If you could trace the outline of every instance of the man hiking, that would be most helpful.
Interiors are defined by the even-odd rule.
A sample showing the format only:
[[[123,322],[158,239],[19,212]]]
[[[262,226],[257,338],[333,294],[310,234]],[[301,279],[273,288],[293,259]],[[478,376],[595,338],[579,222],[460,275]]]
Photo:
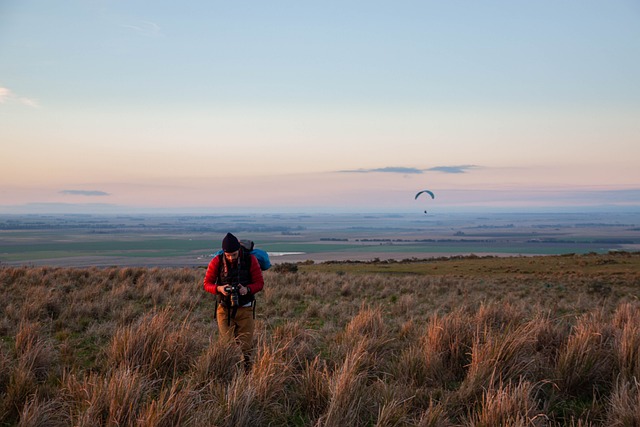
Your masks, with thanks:
[[[227,233],[222,242],[222,254],[216,255],[209,263],[204,280],[204,290],[217,296],[216,319],[221,336],[235,340],[241,347],[244,359],[245,370],[249,370],[252,363],[254,324],[255,316],[255,294],[263,289],[264,283],[261,269],[257,258],[244,248],[233,234]]]

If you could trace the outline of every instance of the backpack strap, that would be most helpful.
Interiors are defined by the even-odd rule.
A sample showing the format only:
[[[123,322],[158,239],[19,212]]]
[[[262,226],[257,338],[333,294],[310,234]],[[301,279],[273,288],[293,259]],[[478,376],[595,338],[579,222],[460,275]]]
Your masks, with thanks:
[[[216,286],[218,286],[220,282],[220,274],[222,270],[222,264],[224,261],[223,257],[223,253],[216,255],[218,258],[218,269],[217,273]],[[220,303],[220,299],[218,295],[216,295],[216,308],[214,311],[214,320],[217,320],[217,310],[218,306]]]

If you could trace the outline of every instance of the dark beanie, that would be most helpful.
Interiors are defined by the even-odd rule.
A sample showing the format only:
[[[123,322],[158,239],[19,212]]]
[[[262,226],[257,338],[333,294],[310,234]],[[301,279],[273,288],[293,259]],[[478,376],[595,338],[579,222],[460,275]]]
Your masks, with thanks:
[[[233,234],[229,233],[227,233],[227,235],[223,238],[222,243],[222,250],[225,252],[234,252],[240,249],[240,244],[238,240]]]

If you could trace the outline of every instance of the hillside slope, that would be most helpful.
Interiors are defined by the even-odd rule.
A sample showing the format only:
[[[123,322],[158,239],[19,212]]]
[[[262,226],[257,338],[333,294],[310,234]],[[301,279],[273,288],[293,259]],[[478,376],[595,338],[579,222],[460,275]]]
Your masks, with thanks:
[[[397,262],[298,264],[267,270],[265,290],[257,296],[257,361],[251,373],[241,370],[238,348],[217,339],[212,296],[202,291],[203,268],[102,268],[0,267],[0,425],[96,426],[103,425],[290,425],[307,426],[370,425],[445,426],[462,425],[491,426],[632,425],[640,422],[637,409],[640,396],[640,254],[619,254],[523,258],[468,258]]]

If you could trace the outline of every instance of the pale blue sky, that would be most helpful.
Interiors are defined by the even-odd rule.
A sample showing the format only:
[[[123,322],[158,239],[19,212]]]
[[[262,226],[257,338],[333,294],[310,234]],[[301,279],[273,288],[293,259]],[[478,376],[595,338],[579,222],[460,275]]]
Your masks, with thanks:
[[[3,154],[0,164],[0,206],[34,203],[106,203],[127,206],[174,207],[236,207],[317,209],[338,206],[362,210],[383,208],[416,209],[412,196],[418,189],[433,188],[441,209],[459,206],[589,205],[605,193],[609,204],[639,206],[640,172],[640,7],[639,1],[310,1],[180,2],[137,0],[85,0],[66,1],[0,0],[0,138]],[[314,196],[307,198],[301,188],[312,189]]]

